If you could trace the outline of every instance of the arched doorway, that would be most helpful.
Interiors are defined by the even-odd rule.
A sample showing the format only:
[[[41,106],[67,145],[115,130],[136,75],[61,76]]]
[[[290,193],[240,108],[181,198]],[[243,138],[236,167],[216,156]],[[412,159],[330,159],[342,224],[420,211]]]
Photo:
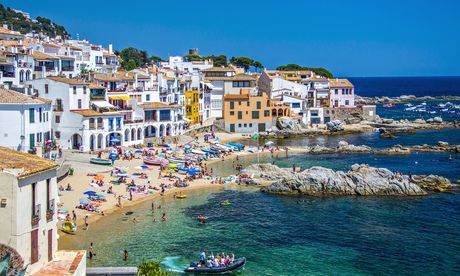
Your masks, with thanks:
[[[160,124],[159,131],[159,135],[160,137],[164,137],[165,133],[165,128],[163,124],[161,126]]]
[[[124,140],[126,142],[130,141],[129,140],[129,129],[126,129],[124,133],[124,137],[125,135]]]
[[[95,142],[95,137],[94,135],[90,135],[90,149],[92,152],[95,148],[95,144],[96,140]]]
[[[24,70],[20,70],[19,75],[19,80],[20,82],[24,82],[25,79],[25,75]]]
[[[97,147],[98,149],[102,149],[104,147],[103,142],[104,138],[103,140],[103,134],[99,134],[97,137]]]
[[[142,140],[142,129],[140,128],[138,128],[137,133],[137,140]]]
[[[279,117],[283,116],[283,109],[281,108],[279,109],[278,110],[278,115]]]
[[[106,145],[109,146],[120,146],[121,144],[122,138],[122,134],[115,132],[111,132],[113,133],[109,133],[106,138]]]
[[[136,139],[136,131],[133,127],[133,129],[131,129],[131,141],[135,141]]]
[[[81,145],[82,145],[82,138],[80,134],[76,133],[71,136],[71,145],[72,149],[74,149],[79,150]]]
[[[272,109],[272,116],[276,116],[275,117],[277,116],[277,110],[276,109]]]
[[[25,79],[27,80],[31,80],[31,72],[32,71],[28,70],[27,69]]]
[[[167,124],[166,129],[166,136],[171,136],[172,132],[171,134],[171,125],[169,124]]]

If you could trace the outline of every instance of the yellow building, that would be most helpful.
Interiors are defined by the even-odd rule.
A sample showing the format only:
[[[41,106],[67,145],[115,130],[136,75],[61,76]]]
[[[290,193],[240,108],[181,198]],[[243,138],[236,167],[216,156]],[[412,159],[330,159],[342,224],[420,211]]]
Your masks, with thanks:
[[[191,124],[196,124],[200,123],[199,104],[199,92],[200,91],[196,90],[185,91],[185,117],[190,120],[191,120]]]

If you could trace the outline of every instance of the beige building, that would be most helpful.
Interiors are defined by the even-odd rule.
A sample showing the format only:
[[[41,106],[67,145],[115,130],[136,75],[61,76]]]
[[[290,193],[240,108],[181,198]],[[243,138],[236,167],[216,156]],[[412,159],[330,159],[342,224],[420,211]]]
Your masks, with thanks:
[[[10,262],[9,270],[21,271],[25,270],[30,275],[64,275],[69,272],[73,275],[84,275],[86,263],[84,251],[67,252],[57,251],[57,241],[58,237],[57,226],[57,202],[58,196],[56,175],[57,163],[37,156],[0,147],[0,252],[1,256],[8,256],[16,261]],[[51,274],[58,271],[49,268],[54,266],[59,267],[62,274]]]
[[[274,124],[277,117],[286,116],[290,116],[291,113],[289,105],[283,104],[278,100],[270,99],[265,93],[261,95],[251,95],[250,90],[242,89],[239,94],[230,94],[224,95],[223,114],[225,129],[230,132],[245,133],[250,133],[268,130]]]

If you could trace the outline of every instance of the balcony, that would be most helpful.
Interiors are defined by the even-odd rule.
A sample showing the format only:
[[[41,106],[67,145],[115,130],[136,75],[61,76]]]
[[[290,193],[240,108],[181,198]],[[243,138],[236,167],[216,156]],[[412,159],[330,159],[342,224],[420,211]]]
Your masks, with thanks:
[[[13,78],[15,77],[15,73],[13,72],[2,71],[2,76],[5,77],[9,78]]]
[[[56,112],[63,112],[63,106],[61,105],[53,105],[53,111]]]
[[[20,61],[22,60],[18,61],[18,67],[21,68],[32,68],[33,66],[32,62]]]
[[[43,66],[35,66],[34,69],[35,71],[42,72],[43,70]],[[50,66],[46,66],[44,67],[46,71],[53,71],[54,69],[55,68]]]
[[[74,67],[72,66],[63,66],[62,69],[62,71],[74,71]]]
[[[125,120],[122,122],[126,125],[127,124],[142,123],[143,121],[143,119],[138,119],[134,120]]]
[[[97,126],[98,129],[103,129],[103,123],[98,123]]]
[[[55,211],[54,213],[55,200],[53,199],[48,201],[48,206],[46,214],[47,223],[48,222],[50,221],[53,220],[53,218]]]
[[[93,123],[89,123],[89,129],[92,130],[96,129],[95,124]]]
[[[40,216],[41,208],[40,204],[36,204],[32,211],[31,224],[32,227],[37,227],[39,223],[40,219]]]

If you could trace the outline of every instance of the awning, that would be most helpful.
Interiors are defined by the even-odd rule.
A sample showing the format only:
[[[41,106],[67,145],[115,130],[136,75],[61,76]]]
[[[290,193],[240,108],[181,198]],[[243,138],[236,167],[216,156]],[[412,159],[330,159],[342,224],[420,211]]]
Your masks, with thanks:
[[[114,106],[108,102],[106,101],[92,101],[92,103],[98,107],[103,108],[114,108]]]
[[[126,100],[124,101],[130,100],[130,97],[127,95],[109,95],[109,99],[114,100]]]
[[[212,84],[207,82],[201,82],[202,84],[206,86],[210,89],[214,89],[216,87]]]
[[[186,122],[190,122],[193,121],[185,117],[181,118]]]

